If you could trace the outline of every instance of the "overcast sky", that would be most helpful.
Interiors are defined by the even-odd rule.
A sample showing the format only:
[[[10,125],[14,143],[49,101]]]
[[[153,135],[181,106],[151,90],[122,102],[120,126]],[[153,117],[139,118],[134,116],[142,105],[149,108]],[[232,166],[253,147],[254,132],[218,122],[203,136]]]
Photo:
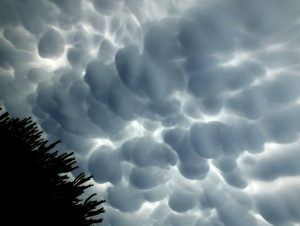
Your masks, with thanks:
[[[14,116],[32,116],[45,132],[50,140],[61,140],[60,151],[74,151],[81,169],[93,175],[99,199],[107,199],[104,226],[295,226],[300,224],[300,0],[85,0],[0,0],[0,104]]]

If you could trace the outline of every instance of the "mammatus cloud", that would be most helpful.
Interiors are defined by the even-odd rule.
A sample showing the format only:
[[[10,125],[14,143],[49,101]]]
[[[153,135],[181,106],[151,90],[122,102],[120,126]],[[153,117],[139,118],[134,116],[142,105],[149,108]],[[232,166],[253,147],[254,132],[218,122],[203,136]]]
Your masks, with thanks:
[[[46,31],[46,32],[41,38],[38,45],[38,52],[41,57],[46,58],[57,57],[61,55],[63,53],[64,49],[64,41],[62,36],[57,31],[53,29],[50,29]]]
[[[97,192],[108,201],[104,225],[111,226],[143,225],[148,226],[215,225],[220,226],[259,225],[295,226],[300,223],[299,203],[300,171],[297,160],[299,155],[300,111],[300,76],[299,15],[300,5],[297,0],[216,1],[194,0],[185,1],[169,0],[160,1],[108,0],[70,1],[42,0],[38,1],[0,0],[1,6],[4,10],[0,10],[0,102],[8,111],[17,116],[33,115],[51,140],[62,139],[61,149],[75,151],[80,167],[88,173],[93,174]]]

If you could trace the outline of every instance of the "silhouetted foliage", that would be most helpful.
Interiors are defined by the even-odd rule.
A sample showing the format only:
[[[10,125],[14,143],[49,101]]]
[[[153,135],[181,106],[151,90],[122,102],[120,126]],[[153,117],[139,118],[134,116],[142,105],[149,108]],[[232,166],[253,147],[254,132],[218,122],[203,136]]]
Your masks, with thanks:
[[[85,190],[93,185],[88,183],[91,178],[82,173],[73,179],[68,175],[76,168],[73,153],[67,153],[61,154],[52,150],[58,142],[50,144],[41,136],[42,132],[38,130],[37,126],[29,117],[21,120],[17,118],[11,118],[7,112],[0,115],[0,122],[1,162],[1,183],[2,197],[1,199],[2,221],[1,225],[8,225],[73,226],[90,226],[96,223],[102,222],[102,218],[98,216],[105,211],[101,205],[105,200],[99,201],[95,199],[95,194],[83,198]]]

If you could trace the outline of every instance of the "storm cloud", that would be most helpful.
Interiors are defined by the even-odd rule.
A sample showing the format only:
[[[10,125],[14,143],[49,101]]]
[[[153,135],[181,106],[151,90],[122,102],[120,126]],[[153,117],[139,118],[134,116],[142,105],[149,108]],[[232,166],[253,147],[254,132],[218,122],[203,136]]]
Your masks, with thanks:
[[[1,0],[0,20],[0,104],[14,116],[33,116],[50,140],[61,140],[60,151],[74,151],[80,167],[94,178],[96,192],[107,200],[106,213],[103,224],[107,226],[140,225],[150,226],[213,225],[220,226],[259,225],[297,226],[300,222],[299,203],[300,170],[299,166],[300,102],[300,39],[299,19],[300,3],[296,0],[211,1],[201,0],[165,0],[161,1],[107,0],[73,1],[43,0]]]

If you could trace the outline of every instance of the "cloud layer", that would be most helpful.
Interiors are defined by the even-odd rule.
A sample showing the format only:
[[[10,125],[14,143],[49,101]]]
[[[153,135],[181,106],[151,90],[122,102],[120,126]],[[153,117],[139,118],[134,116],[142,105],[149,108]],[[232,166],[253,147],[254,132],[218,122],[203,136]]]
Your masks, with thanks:
[[[33,116],[51,140],[62,139],[61,150],[75,151],[81,168],[94,176],[97,192],[107,200],[107,211],[103,225],[110,226],[143,225],[148,226],[215,225],[220,226],[259,225],[295,226],[300,223],[299,203],[300,175],[299,160],[300,108],[300,76],[299,15],[300,5],[297,0],[277,1],[265,0],[243,1],[181,1],[173,0],[155,1],[111,0],[71,1],[44,0],[36,1],[0,0],[1,5],[5,10],[0,10],[0,103],[15,116]]]

